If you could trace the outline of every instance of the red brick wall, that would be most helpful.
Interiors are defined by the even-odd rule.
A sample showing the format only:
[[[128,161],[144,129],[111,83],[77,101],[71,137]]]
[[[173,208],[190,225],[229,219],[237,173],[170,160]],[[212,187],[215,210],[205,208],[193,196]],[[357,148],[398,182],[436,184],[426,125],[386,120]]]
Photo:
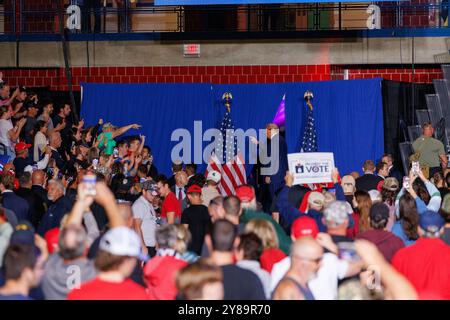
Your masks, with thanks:
[[[347,67],[324,65],[249,65],[241,66],[167,66],[133,67],[80,67],[72,68],[74,90],[80,90],[80,82],[103,83],[215,83],[220,84],[253,83],[299,82],[335,80],[343,79],[343,70]],[[49,87],[53,90],[67,90],[67,82],[64,68],[55,68],[51,69],[10,69],[4,70],[4,79],[14,86],[21,85],[32,87]],[[349,79],[382,77],[390,80],[412,82],[411,69],[358,69],[349,69]],[[434,78],[442,78],[442,71],[436,67],[426,69],[416,69],[414,82],[431,83]]]
[[[53,33],[58,32],[57,17],[55,13],[59,3],[60,5],[62,0],[23,0],[23,7],[24,11],[36,11],[34,12],[23,13],[23,28],[22,32],[35,33]],[[19,18],[20,20],[20,1],[16,0],[16,31],[19,31],[20,27]],[[12,32],[12,22],[8,14],[5,18],[5,32]],[[12,13],[13,7],[13,0],[4,0],[5,10]],[[42,13],[42,11],[49,11],[48,13]],[[38,11],[41,11],[39,14]]]
[[[416,68],[414,71],[414,80],[411,68],[404,68],[398,69],[394,68],[382,69],[356,68],[348,67],[349,80],[360,79],[375,78],[380,77],[389,80],[405,82],[428,83],[432,83],[433,79],[443,79],[442,69],[438,68]],[[344,69],[347,67],[332,66],[331,71],[331,79],[336,80],[344,80]]]
[[[407,27],[426,27],[433,26],[433,22],[434,18],[432,11],[424,6],[431,2],[428,0],[411,0],[406,4],[417,5],[415,8],[401,9],[401,20],[402,26]],[[381,7],[381,28],[390,28],[395,27],[396,15],[397,11],[395,7],[397,4],[396,2],[384,2],[379,4]],[[383,5],[385,6],[383,9]]]

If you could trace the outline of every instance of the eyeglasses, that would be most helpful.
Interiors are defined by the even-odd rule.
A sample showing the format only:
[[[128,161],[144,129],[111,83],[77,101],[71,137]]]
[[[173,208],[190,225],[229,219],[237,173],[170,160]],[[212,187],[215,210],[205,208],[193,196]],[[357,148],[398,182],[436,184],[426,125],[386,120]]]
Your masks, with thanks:
[[[312,261],[310,262],[315,262],[317,264],[321,262],[323,258],[323,256],[319,256],[321,257],[315,259],[304,257],[299,256],[297,255],[293,255],[292,257],[303,260]]]

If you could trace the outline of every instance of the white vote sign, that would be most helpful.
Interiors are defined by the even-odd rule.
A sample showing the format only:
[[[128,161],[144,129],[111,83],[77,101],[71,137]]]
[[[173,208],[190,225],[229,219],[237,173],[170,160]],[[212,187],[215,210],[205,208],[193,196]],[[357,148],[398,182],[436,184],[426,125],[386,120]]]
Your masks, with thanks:
[[[289,171],[294,174],[294,185],[300,184],[319,183],[323,183],[332,182],[331,175],[332,170],[334,167],[334,153],[314,152],[306,152],[304,153],[298,153],[288,154]]]

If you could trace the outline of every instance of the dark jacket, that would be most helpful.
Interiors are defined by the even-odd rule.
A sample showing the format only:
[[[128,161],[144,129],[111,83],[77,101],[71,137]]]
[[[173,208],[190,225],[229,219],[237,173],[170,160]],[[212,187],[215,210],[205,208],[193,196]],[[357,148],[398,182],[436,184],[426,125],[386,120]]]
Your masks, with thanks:
[[[386,260],[390,262],[393,257],[398,250],[404,247],[403,241],[398,237],[392,233],[384,230],[376,230],[372,229],[356,236],[359,239],[364,239],[369,241],[375,244],[381,253],[382,253]]]
[[[46,232],[52,229],[60,226],[61,221],[65,214],[70,212],[72,208],[72,202],[69,197],[65,196],[60,197],[55,203],[50,206],[48,210],[43,217],[38,229],[38,235],[44,236]]]
[[[11,191],[12,192],[6,192],[2,193],[2,202],[4,207],[13,211],[17,217],[18,221],[25,220],[26,220],[30,221],[29,210],[29,206],[28,202]]]
[[[18,220],[14,212],[9,209],[5,208],[0,206],[5,212],[5,216],[8,223],[15,229],[16,225],[18,224]]]
[[[47,192],[42,186],[37,185],[33,185],[31,189],[34,194],[37,195],[42,202],[46,208],[45,208],[47,211],[48,207],[53,203],[48,199]]]
[[[271,183],[271,188],[274,194],[284,186],[284,178],[288,169],[288,162],[287,157],[288,151],[287,144],[284,138],[279,134],[278,134],[270,140],[268,140],[266,144],[261,147],[267,149],[262,151],[263,153],[263,158],[266,155],[271,158],[271,143],[278,143],[279,147],[278,150],[275,148],[278,152],[278,157],[274,160],[278,165],[276,172],[270,175]],[[271,161],[267,164],[262,164],[262,168],[268,168],[275,165]],[[263,162],[267,162],[267,159],[261,159]]]
[[[356,190],[360,190],[368,192],[368,191],[373,190],[377,190],[377,185],[378,187],[379,182],[383,180],[382,178],[373,174],[365,174],[360,177],[356,179]]]
[[[55,161],[56,166],[57,166],[61,173],[65,171],[66,163],[58,151],[52,150],[52,156],[51,156]]]
[[[29,208],[30,221],[36,230],[42,218],[46,211],[44,204],[40,198],[30,189],[24,188],[19,188],[14,192],[19,196],[26,200],[28,202]]]

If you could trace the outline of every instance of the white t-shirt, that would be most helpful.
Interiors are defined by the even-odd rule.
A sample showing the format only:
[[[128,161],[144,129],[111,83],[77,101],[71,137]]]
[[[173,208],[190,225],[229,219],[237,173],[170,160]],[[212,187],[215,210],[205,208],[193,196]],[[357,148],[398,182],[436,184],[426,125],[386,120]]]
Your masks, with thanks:
[[[8,132],[12,129],[13,129],[13,126],[11,120],[0,119],[0,142],[4,144],[5,146],[11,148],[12,150],[12,147]]]
[[[338,292],[338,280],[345,278],[349,265],[347,261],[341,260],[333,253],[325,253],[322,260],[322,264],[315,278],[309,281],[308,285],[313,295],[316,300],[336,300]],[[290,257],[288,257],[275,264],[273,267],[271,275],[271,290],[273,292],[278,284],[282,279],[290,267],[291,261]]]
[[[154,247],[156,242],[155,238],[156,222],[156,216],[155,211],[152,205],[142,196],[136,200],[132,206],[133,219],[141,219],[142,223],[141,228],[145,244],[148,247]]]
[[[34,143],[34,161],[37,162],[39,161],[40,157],[40,156],[43,152],[43,150],[46,146],[47,145],[47,141],[46,137],[42,132],[38,131],[35,136]]]

